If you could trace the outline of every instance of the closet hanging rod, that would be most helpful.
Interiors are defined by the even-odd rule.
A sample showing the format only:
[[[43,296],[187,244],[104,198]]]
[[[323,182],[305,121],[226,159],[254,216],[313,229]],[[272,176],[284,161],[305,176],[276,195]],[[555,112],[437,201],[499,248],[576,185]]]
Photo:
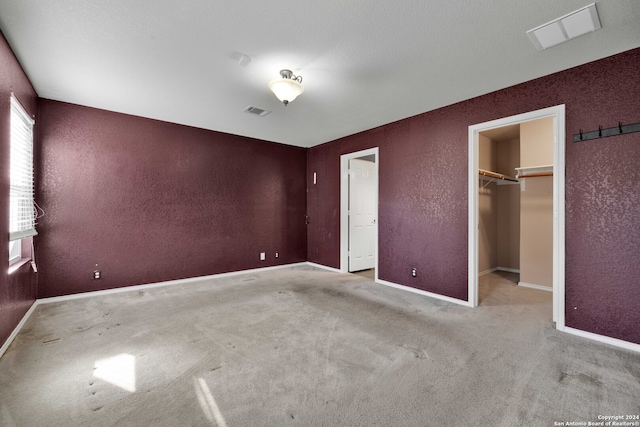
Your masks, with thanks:
[[[522,175],[518,175],[517,178],[520,179],[525,178],[538,177],[553,176],[553,172],[546,172],[542,173],[538,173]]]
[[[479,174],[487,177],[514,182],[518,182],[519,181],[515,178],[511,177],[498,173],[481,169],[479,169]]]
[[[618,126],[605,129],[603,129],[600,125],[598,130],[587,132],[583,132],[581,128],[578,134],[573,134],[573,142],[588,141],[586,140],[598,139],[606,137],[615,136],[637,132],[640,132],[640,123],[638,123],[627,125],[623,125],[619,121]]]

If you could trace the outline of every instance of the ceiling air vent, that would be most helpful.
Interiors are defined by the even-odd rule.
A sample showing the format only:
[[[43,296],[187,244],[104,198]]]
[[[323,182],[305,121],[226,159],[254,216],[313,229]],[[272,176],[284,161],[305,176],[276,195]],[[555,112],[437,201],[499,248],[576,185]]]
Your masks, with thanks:
[[[247,106],[243,111],[246,112],[260,116],[264,116],[268,115],[271,111],[262,109],[255,107],[251,106]]]
[[[597,30],[601,28],[600,22],[595,3],[589,5],[557,19],[528,31],[527,34],[537,49],[542,50],[577,37]]]

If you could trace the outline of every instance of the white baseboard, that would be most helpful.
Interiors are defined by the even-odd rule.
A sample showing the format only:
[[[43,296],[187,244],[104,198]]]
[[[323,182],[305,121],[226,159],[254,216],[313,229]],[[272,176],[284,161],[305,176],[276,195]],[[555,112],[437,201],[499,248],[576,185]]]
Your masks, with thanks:
[[[135,285],[118,288],[80,293],[55,297],[44,298],[36,300],[38,304],[45,304],[97,296],[101,296],[120,293],[169,286],[185,284],[212,279],[222,278],[251,273],[255,273],[306,265],[306,262],[297,263],[252,269],[216,274],[212,275],[195,277],[148,284]]]
[[[580,330],[569,327],[565,327],[561,331],[574,335],[592,340],[597,341],[618,347],[640,353],[640,344],[637,344],[630,342],[593,333]]]
[[[485,275],[488,274],[492,273],[498,270],[498,268],[496,267],[480,272],[479,272],[478,276],[480,277]]]
[[[38,300],[34,301],[34,302],[10,335],[0,349],[0,358],[1,358],[14,340],[21,330],[28,319],[34,311],[38,304]]]
[[[518,282],[518,286],[529,288],[546,291],[551,292],[553,292],[553,288],[551,287],[540,285],[523,282]]]
[[[429,297],[464,306],[471,307],[471,304],[467,301],[441,295],[426,291],[406,286],[383,280],[379,279],[375,281],[376,283],[395,288],[414,293]]]
[[[513,273],[520,274],[520,269],[509,268],[505,267],[497,267],[496,270],[500,271],[509,272]]]
[[[418,294],[432,298],[437,299],[464,306],[471,307],[471,304],[467,301],[462,300],[441,295],[418,289],[410,287],[379,279],[377,271],[376,272],[375,283]],[[307,262],[307,265],[336,273],[344,274],[341,270],[315,263]]]
[[[478,275],[479,277],[488,274],[492,273],[496,271],[501,271],[515,273],[519,274],[521,270],[512,268],[502,267],[498,266],[481,272]]]
[[[338,269],[315,263],[311,262],[306,262],[307,265],[313,267],[322,269],[333,272],[338,273],[342,273],[342,271]]]

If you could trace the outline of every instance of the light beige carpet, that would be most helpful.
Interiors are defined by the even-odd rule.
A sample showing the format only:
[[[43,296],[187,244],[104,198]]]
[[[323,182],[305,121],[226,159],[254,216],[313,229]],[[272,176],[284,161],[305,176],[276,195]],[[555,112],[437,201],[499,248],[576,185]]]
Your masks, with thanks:
[[[640,414],[640,355],[559,332],[551,327],[551,293],[514,286],[511,278],[492,275],[482,277],[480,308],[470,309],[379,285],[357,275],[341,275],[303,266],[174,286],[70,301],[39,306],[0,362],[0,425],[5,426],[486,426],[554,426],[554,422],[597,421],[599,415]]]

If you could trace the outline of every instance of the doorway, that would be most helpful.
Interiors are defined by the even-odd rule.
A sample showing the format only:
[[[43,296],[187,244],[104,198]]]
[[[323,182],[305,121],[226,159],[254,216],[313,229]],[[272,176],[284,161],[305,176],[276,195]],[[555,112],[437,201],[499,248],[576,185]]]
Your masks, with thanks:
[[[495,130],[530,123],[544,119],[551,119],[553,123],[553,163],[547,166],[552,170],[552,186],[553,190],[552,203],[552,266],[550,270],[550,278],[552,282],[553,302],[553,319],[557,329],[564,330],[564,300],[565,294],[564,283],[565,255],[564,232],[565,204],[564,200],[565,182],[565,105],[557,106],[475,125],[469,127],[469,188],[468,192],[469,208],[469,254],[468,285],[469,305],[475,308],[478,304],[478,278],[480,266],[479,253],[480,216],[479,211],[480,205],[479,194],[481,187],[479,176],[492,178],[502,182],[516,177],[498,173],[493,176],[480,166],[480,139]],[[520,170],[515,174],[521,177],[515,183],[525,187],[528,177],[538,176],[549,171],[540,171],[535,168],[528,170]]]
[[[379,153],[378,147],[347,154],[341,156],[341,190],[340,229],[341,255],[340,270],[346,273],[367,270],[373,270],[374,280],[378,278],[377,268],[378,262],[378,161]]]

